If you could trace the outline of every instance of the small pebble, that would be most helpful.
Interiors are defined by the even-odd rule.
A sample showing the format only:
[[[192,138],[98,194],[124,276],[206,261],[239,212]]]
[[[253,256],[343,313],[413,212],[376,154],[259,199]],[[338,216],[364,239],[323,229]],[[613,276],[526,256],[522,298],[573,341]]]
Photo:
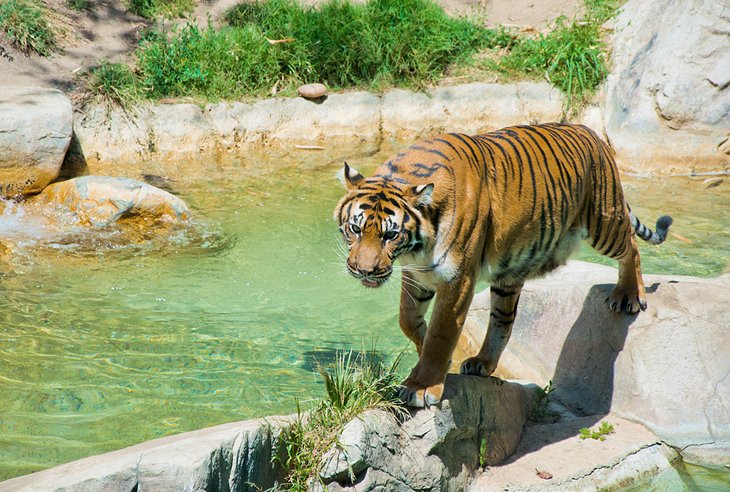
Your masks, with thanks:
[[[298,88],[299,95],[305,98],[311,99],[315,99],[324,96],[327,92],[327,88],[324,84],[318,83],[304,85]]]

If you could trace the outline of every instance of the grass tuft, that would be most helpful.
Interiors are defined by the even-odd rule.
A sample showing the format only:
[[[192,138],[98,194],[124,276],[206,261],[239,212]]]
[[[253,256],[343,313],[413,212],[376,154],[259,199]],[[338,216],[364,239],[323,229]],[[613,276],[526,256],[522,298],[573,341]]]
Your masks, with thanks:
[[[106,60],[102,60],[100,66],[93,70],[87,83],[87,89],[88,97],[109,106],[117,106],[125,108],[130,104],[136,101],[140,98],[139,87],[137,76],[128,66],[118,63],[112,63]]]
[[[170,19],[181,17],[193,11],[196,4],[196,0],[128,0],[127,5],[130,11],[136,14],[149,19],[160,16]]]
[[[366,352],[356,354],[349,352],[338,353],[334,367],[330,368],[319,366],[318,370],[323,380],[327,399],[322,401],[306,415],[303,416],[297,404],[299,416],[283,439],[286,456],[285,465],[289,471],[285,488],[294,491],[306,491],[313,480],[317,481],[323,455],[335,444],[340,433],[347,423],[365,410],[374,409],[381,409],[395,413],[404,412],[397,398],[398,377],[395,373],[402,356],[397,357],[392,365],[388,366],[381,360]]]
[[[48,19],[48,14],[45,7],[41,2],[30,0],[5,0],[0,3],[0,29],[4,31],[15,46],[26,54],[36,53],[42,56],[49,56],[56,48],[56,35]]]
[[[81,11],[90,9],[91,5],[90,0],[66,0],[66,4],[70,10]]]
[[[592,430],[588,428],[581,428],[579,437],[583,440],[588,439],[592,439],[596,440],[605,441],[606,436],[610,434],[614,433],[614,426],[607,421],[603,421],[599,426],[598,430]]]

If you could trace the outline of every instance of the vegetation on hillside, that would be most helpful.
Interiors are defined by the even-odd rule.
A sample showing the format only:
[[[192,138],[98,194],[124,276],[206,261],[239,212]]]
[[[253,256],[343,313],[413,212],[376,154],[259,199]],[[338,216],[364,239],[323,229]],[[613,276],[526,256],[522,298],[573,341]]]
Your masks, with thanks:
[[[143,17],[151,19],[160,16],[167,18],[173,18],[180,17],[193,11],[196,4],[196,0],[128,0],[127,5],[130,11]]]
[[[45,6],[42,2],[31,0],[3,0],[0,4],[0,30],[4,31],[11,42],[20,50],[27,54],[35,53],[44,56],[48,56],[56,49],[57,35],[49,19],[49,14]]]

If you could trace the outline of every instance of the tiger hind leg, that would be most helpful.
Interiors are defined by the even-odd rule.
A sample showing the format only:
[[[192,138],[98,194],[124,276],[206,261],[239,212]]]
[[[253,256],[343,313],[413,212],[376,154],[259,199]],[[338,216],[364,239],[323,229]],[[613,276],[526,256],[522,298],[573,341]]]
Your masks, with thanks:
[[[490,287],[490,318],[486,336],[482,346],[478,354],[463,361],[460,368],[460,373],[466,375],[490,376],[496,369],[499,359],[510,337],[513,324],[516,316],[519,299],[523,284],[513,286],[500,288],[494,286]]]
[[[641,269],[640,258],[636,241],[633,235],[629,239],[630,244],[627,253],[623,258],[619,259],[619,279],[617,284],[610,295],[606,298],[606,302],[609,308],[615,312],[624,312],[627,314],[633,314],[637,313],[641,310],[646,310],[647,306],[645,290]]]

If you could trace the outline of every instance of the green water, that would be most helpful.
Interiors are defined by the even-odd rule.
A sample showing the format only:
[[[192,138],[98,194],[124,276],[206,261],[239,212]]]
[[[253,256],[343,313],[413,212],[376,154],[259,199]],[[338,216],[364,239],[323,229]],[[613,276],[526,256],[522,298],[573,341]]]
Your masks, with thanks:
[[[334,176],[341,159],[299,153],[275,156],[253,155],[242,161],[193,163],[188,168],[152,163],[117,173],[152,172],[174,176],[173,190],[189,203],[196,216],[195,232],[177,231],[134,247],[124,246],[112,233],[38,239],[19,236],[7,226],[18,217],[0,217],[5,223],[2,240],[16,236],[10,264],[0,263],[0,397],[0,480],[158,437],[245,418],[294,412],[297,399],[305,403],[323,395],[320,383],[312,371],[316,360],[328,361],[338,349],[376,347],[389,357],[408,346],[404,370],[416,359],[397,325],[398,281],[378,290],[366,289],[345,273],[339,234],[331,216],[342,189]],[[675,231],[690,240],[690,244],[671,239],[661,247],[641,247],[645,272],[711,276],[728,270],[730,255],[730,182],[707,190],[701,180],[671,179],[646,181],[633,179],[624,184],[635,211],[649,224],[662,212],[675,215]],[[350,157],[350,163],[367,172],[382,157]],[[584,250],[580,258],[596,261],[596,256]]]

